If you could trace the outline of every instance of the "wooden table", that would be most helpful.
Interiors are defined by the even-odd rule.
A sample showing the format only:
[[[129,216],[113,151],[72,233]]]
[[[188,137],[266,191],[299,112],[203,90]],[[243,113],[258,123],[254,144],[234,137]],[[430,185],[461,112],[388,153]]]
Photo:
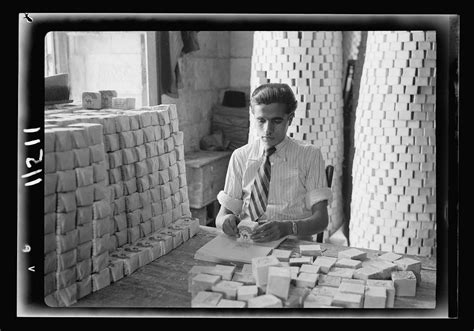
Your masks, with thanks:
[[[218,232],[215,228],[201,226],[200,232],[195,236],[169,253],[144,266],[130,275],[109,286],[91,294],[83,298],[71,307],[95,307],[99,308],[112,307],[171,308],[189,308],[191,301],[191,296],[188,292],[188,271],[195,265],[216,265],[213,263],[194,259],[195,252],[206,243],[215,237]],[[434,308],[436,301],[436,258],[415,257],[422,262],[421,283],[417,289],[417,295],[413,298],[407,297],[403,298],[397,297],[395,301],[395,308]],[[338,246],[331,244],[321,243],[324,255],[331,256],[337,256],[337,252],[348,248],[344,246]],[[300,243],[309,243],[289,237],[281,243],[278,248],[287,249],[295,249]],[[369,257],[381,252],[367,249],[360,249],[367,252]],[[394,316],[394,309],[383,310],[390,316]],[[173,314],[180,310],[169,309],[166,314]],[[134,314],[134,310],[125,310],[124,314]],[[378,311],[377,316],[381,316]]]

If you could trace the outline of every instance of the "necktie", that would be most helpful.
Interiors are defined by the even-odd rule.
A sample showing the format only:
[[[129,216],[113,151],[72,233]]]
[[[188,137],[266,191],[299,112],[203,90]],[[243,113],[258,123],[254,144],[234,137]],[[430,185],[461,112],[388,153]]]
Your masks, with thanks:
[[[252,186],[252,188],[249,205],[249,215],[252,221],[257,221],[263,214],[266,210],[268,200],[268,196],[270,184],[271,172],[270,156],[276,151],[276,147],[272,147],[265,151],[265,159],[259,169],[256,177]]]

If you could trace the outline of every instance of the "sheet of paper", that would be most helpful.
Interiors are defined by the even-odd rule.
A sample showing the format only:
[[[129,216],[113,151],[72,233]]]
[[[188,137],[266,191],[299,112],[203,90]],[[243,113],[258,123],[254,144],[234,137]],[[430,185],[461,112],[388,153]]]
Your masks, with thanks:
[[[219,234],[219,235],[200,248],[195,254],[194,258],[200,260],[219,263],[226,262],[251,263],[252,258],[269,255],[273,248],[277,247],[286,237],[280,239],[275,241],[263,243],[247,242],[237,241],[235,237],[231,237],[224,234]]]

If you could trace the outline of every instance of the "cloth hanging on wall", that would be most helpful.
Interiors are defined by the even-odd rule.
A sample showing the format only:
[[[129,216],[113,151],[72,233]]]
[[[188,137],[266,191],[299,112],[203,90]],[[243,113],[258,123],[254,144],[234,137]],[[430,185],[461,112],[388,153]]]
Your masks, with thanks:
[[[158,68],[160,68],[159,79],[161,83],[159,89],[159,95],[164,94],[174,98],[178,98],[178,89],[183,86],[178,62],[179,58],[183,55],[200,49],[197,37],[197,31],[163,31],[157,33],[157,54]]]

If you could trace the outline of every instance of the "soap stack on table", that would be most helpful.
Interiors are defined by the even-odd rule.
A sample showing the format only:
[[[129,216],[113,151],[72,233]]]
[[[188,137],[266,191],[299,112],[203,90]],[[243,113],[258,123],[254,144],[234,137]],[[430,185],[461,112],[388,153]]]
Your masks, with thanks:
[[[90,293],[101,289],[129,274],[174,249],[196,234],[199,228],[199,220],[191,218],[187,188],[184,157],[183,132],[179,131],[177,112],[174,105],[161,105],[139,110],[127,110],[103,109],[99,111],[83,110],[71,112],[48,114],[45,120],[45,214],[44,218],[45,236],[45,301],[52,306],[68,306]]]
[[[379,308],[393,308],[397,297],[416,297],[416,286],[421,282],[421,262],[391,252],[368,258],[367,253],[355,248],[349,248],[338,253],[337,257],[325,256],[319,245],[301,245],[298,253],[288,250],[274,249],[271,255],[252,259],[252,264],[245,264],[238,272],[236,266],[218,264],[214,266],[194,266],[188,273],[188,283],[192,307],[237,308]]]
[[[413,255],[430,256],[435,253],[436,241],[436,104],[436,31],[369,31],[367,38],[367,47],[360,88],[355,125],[355,151],[352,173],[354,178],[351,204],[350,243],[359,247]]]
[[[333,200],[328,208],[329,224],[324,233],[324,241],[335,232],[343,222],[342,195],[343,132],[342,59],[343,54],[342,45],[342,32],[338,31],[255,31],[254,36],[251,69],[251,87],[252,91],[262,84],[271,83],[284,83],[290,86],[293,91],[298,102],[294,118],[288,130],[288,136],[314,145],[320,149],[326,165],[331,165],[335,168],[332,184]],[[253,124],[254,120],[250,112],[250,120],[249,143],[257,139]]]
[[[97,124],[76,125],[72,124],[65,127],[61,127],[49,125],[45,129],[45,251],[45,300],[48,305],[55,306],[68,306],[92,291],[92,279],[98,276],[93,274],[101,270],[92,268],[97,262],[93,253],[98,251],[98,233],[94,231],[94,222],[102,219],[107,220],[110,216],[110,208],[107,202],[105,157],[103,143],[102,126]],[[105,246],[104,251],[108,252],[108,241],[104,240],[100,243]],[[54,280],[49,272],[54,270],[55,274]],[[107,259],[104,255],[103,260]]]

